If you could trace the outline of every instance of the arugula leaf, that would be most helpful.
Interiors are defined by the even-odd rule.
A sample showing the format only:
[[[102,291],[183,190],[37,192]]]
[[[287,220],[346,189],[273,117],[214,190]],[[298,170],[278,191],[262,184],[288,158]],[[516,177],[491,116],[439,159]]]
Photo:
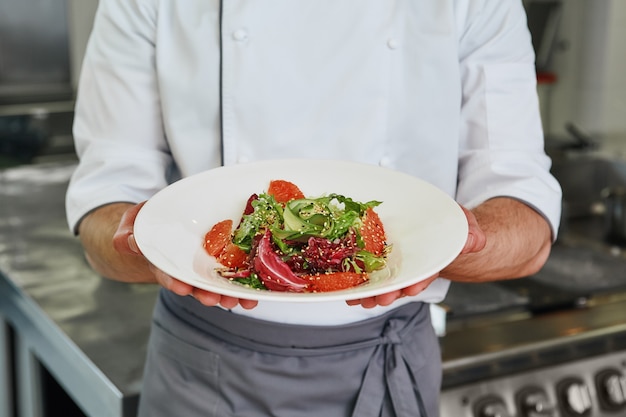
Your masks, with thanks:
[[[256,200],[251,203],[254,210],[251,214],[243,215],[242,220],[238,228],[234,231],[233,242],[243,250],[247,252],[251,250],[253,239],[258,234],[262,234],[263,230],[268,227],[279,229],[282,227],[283,219],[283,211],[282,207],[271,195],[261,194]]]
[[[256,273],[252,273],[249,277],[243,278],[233,278],[233,281],[235,281],[242,285],[249,287],[253,289],[267,290],[267,289]]]
[[[360,218],[369,207],[374,207],[382,203],[375,201],[371,201],[367,203],[358,203],[347,197],[337,194],[331,195],[314,199],[305,199],[293,200],[287,203],[284,212],[284,227],[282,231],[278,230],[273,231],[280,239],[303,240],[309,237],[322,237],[332,240],[342,237],[351,228],[359,229],[360,225]]]
[[[365,250],[361,250],[356,253],[355,259],[360,260],[363,264],[366,272],[371,272],[383,268],[387,262],[383,256],[377,256],[370,252]]]

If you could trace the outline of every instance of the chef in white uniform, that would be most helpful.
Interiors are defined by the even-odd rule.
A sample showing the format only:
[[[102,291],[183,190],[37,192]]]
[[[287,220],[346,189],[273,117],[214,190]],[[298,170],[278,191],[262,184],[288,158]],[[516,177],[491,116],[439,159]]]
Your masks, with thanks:
[[[436,416],[441,369],[437,341],[428,318],[428,304],[442,301],[451,280],[480,282],[526,276],[538,271],[547,258],[558,227],[561,197],[559,185],[549,172],[550,161],[544,152],[535,81],[534,55],[521,0],[100,0],[80,79],[73,132],[80,161],[67,193],[68,225],[79,235],[93,268],[109,278],[131,282],[157,282],[164,286],[155,313],[141,404],[141,416],[416,416]],[[138,253],[132,235],[132,223],[141,203],[176,179],[224,165],[290,157],[349,160],[392,168],[419,177],[441,188],[466,208],[471,227],[465,252],[438,276],[418,286],[353,303],[293,304],[238,300],[193,288],[155,269]]]

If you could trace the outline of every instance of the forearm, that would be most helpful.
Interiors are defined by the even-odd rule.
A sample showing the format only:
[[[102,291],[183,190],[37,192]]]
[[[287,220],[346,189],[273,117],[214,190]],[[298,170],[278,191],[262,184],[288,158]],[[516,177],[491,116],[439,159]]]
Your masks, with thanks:
[[[125,203],[116,203],[101,207],[88,214],[81,222],[79,228],[79,237],[84,248],[87,259],[94,270],[107,278],[127,282],[156,282],[154,275],[149,268],[149,264],[143,256],[137,256],[130,254],[123,254],[117,251],[113,244],[113,238],[124,212],[134,205]]]
[[[537,212],[523,203],[510,198],[494,198],[484,203],[472,210],[480,227],[486,235],[486,245],[482,251],[460,255],[454,262],[442,271],[441,276],[448,278],[455,281],[478,282],[517,278],[531,275],[537,272],[543,265],[547,259],[551,248],[551,230],[546,220]]]

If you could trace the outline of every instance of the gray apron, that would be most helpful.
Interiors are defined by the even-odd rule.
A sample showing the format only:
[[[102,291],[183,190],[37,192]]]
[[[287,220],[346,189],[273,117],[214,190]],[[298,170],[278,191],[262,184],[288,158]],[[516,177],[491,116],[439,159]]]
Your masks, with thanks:
[[[181,297],[162,289],[155,311],[140,403],[139,417],[268,417],[437,417],[441,372],[441,362],[438,341],[431,324],[428,304],[411,303],[390,311],[381,316],[351,324],[338,326],[299,326],[263,321],[235,314],[223,309],[205,307],[190,297]]]

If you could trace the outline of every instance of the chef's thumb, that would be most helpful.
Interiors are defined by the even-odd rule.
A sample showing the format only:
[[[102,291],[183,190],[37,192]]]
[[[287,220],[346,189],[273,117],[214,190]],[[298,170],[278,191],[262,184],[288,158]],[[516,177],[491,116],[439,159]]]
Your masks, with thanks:
[[[484,232],[479,225],[477,220],[474,214],[468,209],[462,206],[461,207],[466,216],[468,223],[468,234],[466,242],[463,249],[462,248],[461,254],[473,253],[481,251],[485,246],[487,241],[486,236]]]
[[[124,212],[120,220],[118,227],[113,236],[113,245],[116,251],[122,254],[140,255],[141,253],[136,242],[134,235],[134,222],[139,212],[145,203],[145,201],[136,205],[132,206]]]

